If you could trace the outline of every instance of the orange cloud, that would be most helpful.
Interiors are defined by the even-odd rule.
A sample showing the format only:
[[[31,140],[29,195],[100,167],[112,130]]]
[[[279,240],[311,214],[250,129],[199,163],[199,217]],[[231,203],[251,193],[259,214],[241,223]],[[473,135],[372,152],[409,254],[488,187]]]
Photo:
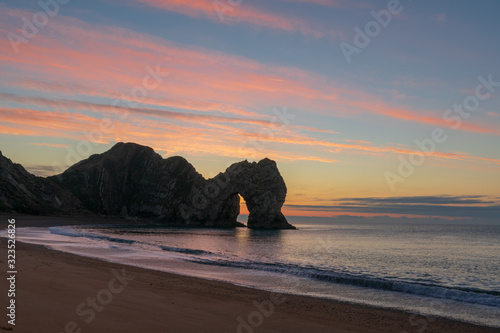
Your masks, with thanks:
[[[390,117],[407,121],[421,123],[436,126],[451,128],[455,126],[455,122],[451,122],[446,120],[441,117],[437,117],[399,108],[391,108],[383,105],[373,106],[368,106],[364,105],[377,113]],[[488,134],[500,135],[500,129],[488,127],[464,121],[460,125],[460,129],[464,131]]]
[[[305,3],[319,5],[327,7],[340,7],[346,4],[344,0],[281,0],[279,1],[286,2]]]
[[[0,108],[0,114],[4,123],[0,128],[0,133],[9,134],[63,138],[92,143],[110,143],[118,141],[133,141],[148,145],[159,151],[167,152],[168,155],[179,154],[186,154],[202,155],[211,154],[230,157],[259,159],[266,157],[278,160],[304,160],[334,163],[333,159],[296,152],[290,153],[266,149],[257,152],[250,146],[242,145],[241,137],[237,135],[227,136],[228,128],[222,129],[198,126],[194,123],[188,128],[156,120],[143,119],[131,116],[126,121],[114,118],[109,120],[107,127],[109,131],[101,131],[103,119],[73,112],[43,111],[19,108]],[[219,139],[224,136],[224,143]]]
[[[298,134],[291,136],[271,136],[263,134],[250,133],[246,133],[246,136],[249,137],[264,141],[278,142],[288,144],[321,147],[336,148],[337,150],[330,152],[337,153],[341,150],[352,150],[374,155],[377,153],[390,153],[406,155],[416,155],[425,156],[425,153],[417,148],[412,148],[414,149],[389,146],[376,146],[370,145],[337,143],[314,139],[306,136],[299,136]],[[450,153],[435,151],[427,156],[445,159],[468,161],[480,161],[488,163],[492,163],[500,165],[500,159],[487,158],[472,156],[462,153]]]
[[[291,67],[278,67],[257,62],[243,57],[175,43],[159,38],[121,28],[89,25],[79,20],[59,15],[52,20],[45,32],[21,47],[21,52],[17,55],[10,51],[10,43],[4,36],[0,36],[0,48],[8,51],[0,54],[0,61],[6,70],[0,81],[5,85],[28,89],[30,94],[43,92],[46,98],[0,94],[0,107],[4,122],[0,127],[0,132],[18,135],[32,135],[85,140],[80,131],[98,129],[102,117],[109,117],[115,121],[115,130],[94,141],[106,143],[117,141],[138,141],[170,154],[210,154],[233,157],[258,159],[266,156],[279,160],[304,160],[334,163],[339,159],[334,154],[345,151],[374,155],[384,153],[412,155],[419,153],[417,149],[409,147],[377,146],[367,142],[338,143],[309,137],[302,132],[337,134],[333,129],[324,129],[298,125],[295,119],[272,137],[258,134],[259,129],[269,128],[273,117],[272,106],[287,105],[297,109],[332,116],[352,117],[356,113],[369,113],[403,121],[443,127],[452,126],[430,112],[423,114],[416,110],[406,109],[385,104],[376,96],[334,82],[319,74]],[[147,91],[147,96],[140,99],[133,98],[132,93],[135,88],[142,88],[148,65],[152,69],[158,65],[167,75],[155,89]],[[471,156],[464,153],[434,152],[433,157],[449,160],[474,161],[498,164],[498,160]],[[459,130],[500,135],[499,131],[493,127],[464,122]],[[252,139],[270,143],[259,149],[241,143]],[[118,114],[126,111],[131,114],[125,121],[116,120]],[[26,12],[14,10],[7,13],[21,18]],[[110,105],[114,98],[120,99],[119,109]],[[0,21],[8,14],[3,11],[0,15]],[[138,102],[136,107],[126,107],[132,103]]]
[[[56,137],[67,137],[76,140],[87,140],[104,143],[119,141],[136,141],[150,145],[162,151],[167,151],[171,154],[177,153],[208,154],[257,159],[267,157],[279,160],[303,160],[333,163],[338,161],[327,156],[344,150],[372,154],[387,153],[409,155],[424,155],[419,149],[388,146],[375,146],[371,144],[354,144],[338,143],[315,139],[299,133],[293,126],[284,131],[277,131],[271,135],[257,131],[264,123],[259,120],[245,120],[249,126],[254,127],[254,132],[243,131],[235,126],[243,120],[203,115],[184,114],[161,110],[122,108],[116,108],[112,106],[70,101],[60,103],[65,107],[70,105],[81,110],[91,109],[98,115],[107,114],[112,126],[108,125],[111,130],[101,131],[103,119],[74,112],[44,111],[16,108],[0,108],[0,111],[4,124],[0,131],[7,134],[18,134],[21,128],[25,135]],[[462,153],[448,153],[436,151],[430,155],[436,158],[453,160],[482,162],[500,165],[500,160],[473,156]],[[294,153],[289,153],[285,150],[277,151],[265,146],[264,142],[269,142],[292,146]],[[165,118],[191,122],[191,126],[187,128],[170,122],[158,121]],[[296,148],[309,146],[319,150],[315,156]],[[127,119],[121,119],[118,110],[131,112]],[[139,117],[146,114],[156,119],[146,119]],[[54,101],[49,101],[50,105],[55,106]],[[95,133],[97,129],[97,134],[88,135],[84,133]],[[40,98],[37,102],[44,102]],[[10,123],[11,127],[5,126]]]
[[[189,0],[185,1],[179,0],[137,0],[138,2],[168,11],[175,12],[192,17],[198,17],[203,16],[211,20],[218,21],[229,24],[243,23],[258,27],[262,27],[291,32],[299,32],[305,35],[310,35],[318,38],[326,36],[335,37],[339,36],[339,33],[332,31],[315,29],[311,25],[311,23],[298,18],[290,18],[253,7],[245,3],[233,6],[229,3],[222,1],[218,2],[210,0]],[[324,5],[328,5],[332,1],[320,0],[314,2]]]
[[[384,217],[399,218],[403,217],[410,218],[438,218],[446,220],[451,220],[462,219],[464,218],[452,217],[448,217],[436,215],[429,215],[401,214],[379,213],[367,213],[351,211],[348,210],[335,212],[330,211],[306,209],[302,209],[294,207],[290,207],[285,204],[282,209],[285,216],[313,217],[328,217],[333,218],[345,216],[358,217],[364,217],[368,218],[375,217]]]
[[[119,114],[124,115],[131,113],[162,118],[168,118],[197,123],[210,122],[220,122],[257,125],[262,126],[267,126],[271,123],[267,120],[247,118],[236,118],[201,114],[197,114],[182,112],[177,112],[164,109],[157,109],[142,107],[133,108],[118,105],[116,106],[105,104],[67,100],[49,100],[44,98],[20,96],[0,92],[0,97],[5,101],[10,100],[24,105],[29,104],[35,105],[38,107],[48,107],[53,109],[64,110],[76,109],[87,110],[103,114]]]
[[[65,144],[61,144],[45,143],[29,143],[30,145],[43,146],[53,147],[60,148],[68,148],[69,146]]]
[[[246,58],[205,49],[176,44],[163,39],[115,27],[91,26],[77,19],[59,16],[50,21],[50,33],[41,35],[22,47],[20,54],[5,52],[0,55],[2,63],[24,75],[23,79],[5,74],[3,80],[10,85],[74,96],[79,95],[94,97],[119,98],[125,101],[133,101],[131,94],[133,88],[141,87],[147,66],[154,68],[158,65],[162,71],[169,73],[155,89],[147,94],[140,102],[153,107],[168,107],[186,110],[234,115],[238,117],[256,117],[269,118],[270,105],[289,105],[295,108],[328,115],[350,117],[357,112],[370,113],[404,121],[435,126],[450,127],[454,125],[433,114],[442,114],[444,110],[425,112],[387,105],[377,96],[343,86],[318,74],[296,68],[270,66]],[[471,132],[500,135],[500,130],[490,125],[481,125],[467,121],[462,124],[459,130]],[[10,44],[6,38],[0,36],[0,48],[10,50]],[[7,13],[19,17],[27,15],[25,11],[12,10]],[[0,19],[7,15],[0,12]],[[95,48],[101,52],[92,52]],[[320,132],[326,129],[316,129]]]
[[[69,82],[65,83],[47,82],[38,80],[22,79],[15,79],[9,83],[11,86],[40,91],[72,95],[81,95],[93,97],[104,97],[112,100],[116,98],[121,98],[117,91],[104,87],[98,87],[82,84],[77,84]],[[212,112],[218,112],[231,115],[249,117],[253,117],[268,118],[268,116],[227,104],[200,100],[176,98],[171,98],[165,99],[146,96],[141,102],[147,104],[165,107],[203,112],[207,113]],[[130,97],[123,100],[134,101]],[[121,102],[122,106],[127,103]]]

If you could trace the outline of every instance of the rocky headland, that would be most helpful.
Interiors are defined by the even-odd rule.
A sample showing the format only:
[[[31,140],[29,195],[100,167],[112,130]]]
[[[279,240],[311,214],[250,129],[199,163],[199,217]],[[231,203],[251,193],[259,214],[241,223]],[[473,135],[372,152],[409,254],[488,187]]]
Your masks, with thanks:
[[[275,162],[267,158],[257,162],[242,161],[234,164],[213,178],[207,180],[183,157],[175,156],[164,159],[151,148],[132,143],[118,143],[107,152],[93,155],[86,159],[75,164],[61,174],[45,178],[32,175],[19,164],[14,164],[0,153],[0,211],[43,215],[56,214],[63,215],[92,214],[150,219],[166,225],[176,226],[231,227],[241,226],[237,219],[240,212],[240,194],[245,200],[249,211],[248,228],[259,229],[293,229],[280,210],[286,198],[287,188]]]

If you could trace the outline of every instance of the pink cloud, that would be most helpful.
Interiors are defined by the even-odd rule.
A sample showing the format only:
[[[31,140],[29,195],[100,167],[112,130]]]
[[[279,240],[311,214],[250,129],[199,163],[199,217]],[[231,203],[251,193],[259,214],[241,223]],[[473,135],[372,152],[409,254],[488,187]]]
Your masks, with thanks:
[[[242,140],[256,138],[286,147],[305,147],[310,151],[290,153],[267,148],[257,153],[278,159],[303,159],[334,163],[333,153],[348,151],[366,154],[390,153],[395,154],[415,154],[416,149],[375,145],[364,142],[349,144],[332,142],[308,137],[304,132],[336,134],[335,129],[320,129],[291,123],[284,132],[270,138],[256,134],[260,129],[269,127],[272,105],[288,105],[294,108],[330,116],[353,117],[358,113],[371,114],[412,123],[419,123],[431,126],[452,127],[439,116],[444,110],[422,112],[385,103],[377,96],[334,82],[319,74],[292,67],[281,67],[265,64],[246,58],[202,48],[183,45],[121,28],[89,25],[77,19],[58,16],[46,27],[48,31],[22,46],[20,53],[4,52],[0,56],[5,72],[0,82],[30,90],[30,95],[43,93],[44,98],[2,94],[2,102],[9,101],[22,105],[17,108],[2,108],[4,122],[0,128],[3,133],[82,139],[81,128],[91,130],[97,128],[102,117],[116,118],[117,111],[128,111],[132,115],[125,121],[116,121],[117,129],[103,137],[102,142],[123,141],[138,141],[171,153],[183,152],[243,157],[253,153],[251,147],[241,147]],[[126,103],[120,102],[120,109],[110,106],[112,99],[135,101],[130,95],[133,88],[142,86],[147,65],[154,69],[157,65],[168,74],[161,83],[134,107],[125,107]],[[500,135],[500,131],[490,124],[483,125],[466,122],[459,129],[463,131]],[[436,158],[496,163],[494,159],[475,158],[463,153],[435,152]],[[10,51],[9,41],[0,35],[0,48]],[[9,11],[9,15],[20,17],[26,13],[20,11]],[[88,97],[98,97],[101,102],[90,102]],[[33,110],[37,108],[50,111]]]
[[[29,143],[29,145],[44,146],[50,147],[63,148],[68,148],[69,146],[65,144],[61,144],[45,143]]]
[[[40,36],[23,47],[24,51],[17,55],[12,52],[0,53],[0,60],[10,68],[26,74],[22,80],[4,75],[10,84],[71,95],[77,94],[130,100],[130,93],[133,88],[141,85],[148,65],[153,68],[157,65],[170,74],[141,102],[151,105],[203,112],[218,112],[241,117],[267,117],[261,111],[275,104],[292,105],[297,108],[330,115],[334,109],[337,116],[349,117],[358,112],[375,114],[411,122],[448,127],[454,126],[434,115],[445,110],[423,111],[387,105],[377,96],[333,82],[319,74],[291,67],[278,67],[264,64],[242,57],[205,49],[182,45],[122,28],[89,25],[77,19],[57,16],[51,23],[50,37]],[[468,122],[459,130],[482,133],[498,134],[498,129]],[[9,41],[0,36],[0,47],[9,51]],[[8,13],[17,17],[25,15],[24,11],[12,10]],[[45,81],[48,76],[52,82]],[[101,52],[92,52],[96,48]]]
[[[281,0],[279,1],[286,2],[305,3],[310,4],[314,4],[323,6],[328,7],[339,7],[346,3],[345,2],[344,0]]]
[[[302,19],[283,16],[251,6],[245,2],[233,6],[229,3],[221,1],[217,6],[217,2],[210,0],[191,0],[187,1],[175,0],[137,0],[138,2],[168,11],[176,12],[185,15],[193,17],[198,17],[202,16],[215,21],[231,24],[245,23],[257,27],[262,27],[291,32],[298,32],[318,38],[327,36],[332,37],[337,37],[342,34],[324,29],[313,28],[312,23]],[[314,3],[329,6],[334,5],[334,2],[326,0],[315,0]]]
[[[232,120],[228,125],[219,124],[227,120],[219,117],[205,117],[189,119],[191,126],[186,127],[154,119],[145,119],[132,115],[125,119],[110,115],[109,122],[110,131],[98,130],[102,127],[103,119],[97,116],[91,116],[76,112],[44,111],[22,108],[0,108],[0,114],[4,123],[0,127],[0,133],[17,135],[40,136],[105,143],[120,141],[137,141],[151,146],[160,151],[166,151],[169,155],[181,153],[196,154],[213,154],[224,156],[247,158],[251,156],[256,159],[266,156],[278,160],[304,160],[331,163],[338,161],[330,156],[343,152],[352,152],[370,155],[388,154],[423,155],[419,148],[375,145],[367,141],[356,143],[341,143],[316,139],[300,133],[294,127],[282,132],[276,132],[271,135],[257,131],[263,126],[259,123],[250,123],[253,131],[243,131],[237,127],[231,127]],[[490,163],[500,165],[500,160],[473,156],[461,152],[449,153],[436,151],[430,156],[438,159]],[[98,114],[107,114],[113,109],[107,105],[89,105]],[[279,151],[268,147],[264,142],[277,143],[284,147]],[[161,112],[151,114],[158,119],[164,116]],[[141,109],[134,110],[129,108],[129,111],[141,113]],[[300,147],[313,147],[313,149],[297,149]],[[289,146],[293,152],[286,152]],[[86,104],[82,103],[82,110]]]

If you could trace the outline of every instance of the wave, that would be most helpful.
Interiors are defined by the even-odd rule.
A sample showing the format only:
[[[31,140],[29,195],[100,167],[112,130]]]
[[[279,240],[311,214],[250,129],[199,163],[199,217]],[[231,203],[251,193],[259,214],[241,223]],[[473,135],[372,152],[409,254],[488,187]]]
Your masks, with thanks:
[[[398,292],[435,298],[445,299],[489,306],[500,307],[500,292],[469,288],[460,288],[414,282],[402,281],[359,275],[350,274],[304,267],[292,264],[280,263],[268,263],[252,261],[235,261],[221,260],[199,259],[184,259],[187,261],[207,265],[213,265],[237,268],[258,270],[290,275],[331,283],[348,285],[387,291]]]
[[[500,307],[500,292],[471,288],[453,287],[415,281],[403,281],[395,279],[376,277],[360,274],[352,274],[308,266],[302,266],[294,264],[281,262],[267,262],[248,259],[231,260],[223,255],[199,249],[174,247],[98,234],[80,229],[64,227],[51,227],[49,232],[59,235],[73,237],[80,237],[113,243],[132,245],[137,245],[138,250],[146,251],[151,248],[182,255],[180,259],[189,262],[199,264],[242,269],[255,270],[283,274],[287,276],[293,276],[311,279],[323,282],[355,286],[379,290],[388,291],[469,303],[496,307]]]
[[[80,237],[89,239],[94,240],[100,240],[112,242],[117,243],[127,244],[131,244],[138,243],[137,241],[120,238],[101,235],[93,233],[87,232],[73,228],[63,227],[49,227],[49,231],[53,234],[71,237]]]
[[[181,248],[164,246],[160,246],[163,251],[175,252],[180,253],[190,254],[199,255],[208,254],[212,254],[211,252],[202,250],[193,249]]]
[[[210,252],[202,250],[185,248],[172,247],[145,242],[120,238],[98,234],[81,230],[81,229],[70,228],[66,227],[52,227],[48,229],[53,234],[71,237],[80,237],[89,239],[94,240],[107,241],[115,243],[126,244],[130,245],[134,244],[146,246],[159,248],[163,251],[197,255],[214,254]]]

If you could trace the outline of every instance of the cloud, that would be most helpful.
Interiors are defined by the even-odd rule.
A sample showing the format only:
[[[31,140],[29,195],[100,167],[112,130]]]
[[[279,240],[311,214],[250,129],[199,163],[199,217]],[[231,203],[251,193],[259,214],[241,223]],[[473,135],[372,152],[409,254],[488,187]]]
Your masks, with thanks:
[[[386,214],[416,216],[430,216],[435,217],[458,218],[497,219],[500,214],[500,202],[498,199],[482,196],[413,196],[411,197],[367,198],[350,198],[332,199],[330,205],[285,205],[290,208],[302,210],[320,211],[336,213],[341,212],[346,212],[364,214]]]
[[[350,144],[332,142],[320,140],[297,134],[285,136],[270,136],[254,133],[245,133],[247,137],[275,142],[298,145],[319,147],[334,148],[333,152],[337,153],[342,150],[352,150],[361,153],[371,154],[390,153],[404,155],[417,155],[424,156],[425,154],[416,147],[405,148],[397,146],[378,146],[371,144],[364,144],[348,143]],[[471,156],[464,153],[450,153],[435,151],[427,156],[441,159],[445,159],[467,161],[479,161],[487,163],[491,163],[500,165],[500,159],[478,157],[476,156]]]
[[[262,110],[269,110],[271,105],[284,105],[324,115],[351,118],[359,113],[372,114],[407,122],[450,128],[456,124],[442,120],[443,110],[419,110],[391,105],[383,101],[380,97],[326,78],[320,74],[293,67],[285,67],[265,64],[243,57],[172,42],[161,38],[135,32],[127,29],[105,26],[93,26],[74,18],[58,16],[51,20],[50,26],[45,27],[47,33],[39,36],[22,47],[20,54],[5,52],[1,57],[4,69],[2,81],[7,85],[71,96],[79,95],[97,98],[132,100],[132,90],[141,86],[148,66],[169,73],[155,89],[142,99],[140,103],[152,106],[173,108],[190,111],[251,117],[266,117]],[[467,121],[458,130],[486,134],[500,135],[500,129],[491,124],[477,124]],[[8,10],[0,14],[9,30],[10,18],[21,18],[29,13],[18,10]],[[10,51],[10,43],[4,36],[0,36],[0,48]],[[99,48],[100,52],[88,51]],[[15,29],[17,21],[10,28]]]
[[[222,136],[226,141],[227,146],[233,145],[235,141],[246,146],[239,149],[252,156],[255,151],[262,150],[263,142],[276,143],[284,146],[303,147],[313,147],[320,152],[331,154],[346,151],[372,155],[383,153],[410,155],[424,155],[417,147],[385,146],[375,145],[366,141],[347,143],[334,142],[312,138],[300,131],[316,131],[309,127],[280,124],[278,128],[273,121],[249,118],[219,116],[181,112],[164,109],[141,107],[136,108],[70,100],[51,100],[39,97],[21,96],[0,92],[0,98],[5,101],[13,101],[23,105],[33,105],[39,108],[57,110],[53,112],[22,108],[0,108],[0,113],[5,123],[12,123],[14,128],[1,130],[5,133],[15,133],[21,128],[34,130],[30,135],[41,135],[54,136],[52,130],[58,130],[62,133],[55,134],[60,136],[71,135],[74,139],[74,134],[68,128],[80,128],[90,131],[99,127],[102,120],[98,116],[104,116],[113,120],[114,124],[120,126],[114,132],[123,133],[123,126],[143,124],[143,129],[136,128],[133,132],[139,137],[143,137],[157,126],[154,119],[160,120],[163,124],[162,129],[167,129],[176,133],[186,133],[191,132],[194,137],[200,137],[206,140],[200,133],[210,127],[212,137],[209,141],[219,141],[212,147],[223,147],[219,140]],[[429,156],[446,160],[470,161],[496,164],[500,165],[500,160],[496,159],[473,156],[462,153],[450,153],[435,151]],[[337,161],[333,158],[321,157],[315,157],[309,155],[304,159],[333,163]],[[289,159],[297,158],[297,154],[280,154],[268,152],[268,157],[274,156]],[[71,110],[92,111],[96,116],[89,116],[82,113],[71,112]],[[190,129],[185,131],[182,123],[189,123]],[[175,124],[171,122],[166,124],[162,121],[166,119],[181,123]],[[102,142],[108,142],[114,138],[110,137]],[[127,115],[132,115],[131,120],[126,120]],[[144,119],[140,116],[145,116],[153,119]],[[120,134],[115,139],[119,139],[124,135]],[[34,121],[39,128],[35,130]],[[235,152],[234,147],[229,150]],[[222,149],[226,153],[229,149]]]
[[[44,177],[46,177],[54,175],[59,173],[62,171],[58,168],[53,166],[43,165],[28,165],[30,166],[25,166],[25,169],[29,172],[37,176]]]
[[[78,95],[96,97],[102,97],[112,99],[118,98],[129,101],[135,101],[129,96],[118,95],[116,90],[105,87],[97,87],[80,83],[66,82],[49,82],[33,79],[13,79],[10,83],[11,87],[16,87],[43,92],[48,92],[71,95],[73,96]],[[248,111],[228,104],[215,102],[192,99],[174,98],[159,98],[147,96],[141,100],[142,104],[154,105],[179,109],[209,113],[219,113],[238,116],[255,117],[267,117],[267,115],[260,114],[252,111]]]
[[[236,119],[198,115],[187,115],[154,110],[118,108],[102,105],[109,113],[110,118],[100,118],[96,116],[90,116],[75,112],[44,111],[21,108],[0,108],[0,112],[3,122],[0,128],[0,133],[15,135],[39,136],[68,139],[83,143],[87,146],[123,141],[138,142],[152,147],[158,151],[162,151],[169,155],[185,154],[198,155],[214,154],[220,156],[261,159],[267,157],[280,161],[290,161],[303,160],[330,163],[336,163],[335,159],[322,156],[316,156],[311,152],[289,152],[276,150],[265,146],[258,149],[250,142],[243,140],[238,133],[238,128],[225,126],[219,123],[241,123]],[[181,120],[190,122],[191,126],[187,127],[159,120],[164,117],[180,117]],[[120,113],[114,115],[115,109],[131,111],[130,116],[125,120],[120,119]],[[158,119],[146,119],[134,116],[137,113],[142,115],[145,113]],[[248,124],[261,128],[265,123],[257,122]],[[82,103],[82,107],[90,105]],[[110,130],[100,130],[104,128]]]
[[[449,121],[443,118],[445,110],[437,111],[441,113],[438,117],[435,111],[424,111],[426,110],[416,111],[405,108],[389,105],[374,98],[367,99],[369,100],[347,101],[346,100],[345,105],[349,105],[353,107],[357,107],[367,112],[409,122],[447,128],[452,128],[456,126],[456,121]],[[477,124],[469,122],[462,122],[457,129],[462,131],[485,134],[500,135],[500,128],[494,126]]]
[[[453,205],[476,204],[492,204],[498,202],[496,201],[484,196],[474,195],[476,196],[417,196],[399,197],[377,198],[348,198],[336,199],[336,201],[357,204],[363,203],[366,204],[416,204],[443,205]]]
[[[44,146],[50,147],[63,148],[68,148],[69,146],[65,144],[61,144],[47,143],[28,143],[29,145]]]
[[[444,127],[451,126],[430,111],[424,112],[394,106],[383,102],[379,97],[328,79],[323,75],[293,67],[287,67],[261,63],[244,57],[177,43],[127,29],[107,26],[93,26],[74,18],[57,15],[45,29],[44,33],[24,45],[18,55],[11,52],[9,40],[0,35],[0,48],[8,51],[0,54],[2,73],[0,82],[5,86],[23,89],[23,96],[0,92],[2,120],[0,132],[15,135],[32,135],[83,140],[82,129],[89,131],[99,128],[102,118],[111,118],[116,126],[114,130],[96,141],[105,143],[117,141],[138,141],[170,153],[213,154],[236,157],[268,157],[287,160],[297,159],[336,163],[339,159],[335,154],[344,151],[373,155],[384,153],[393,154],[421,154],[416,147],[402,147],[387,145],[376,145],[369,142],[336,142],[329,134],[338,134],[335,129],[316,128],[292,122],[282,131],[268,135],[260,133],[264,129],[269,129],[273,105],[287,105],[291,108],[333,117],[353,118],[358,114],[373,114],[403,121]],[[157,86],[139,99],[132,94],[143,86],[144,78],[149,72],[148,68],[168,73]],[[459,152],[436,152],[431,156],[441,159],[499,164],[497,159],[478,157]],[[0,11],[0,18],[8,30],[17,28],[18,19],[29,14],[21,10]],[[484,126],[466,122],[459,129],[474,132],[500,134],[491,124]],[[262,149],[240,145],[253,141],[266,142]],[[130,112],[130,118],[123,121],[117,119],[117,113]],[[114,99],[120,100],[119,109],[110,105]],[[137,107],[126,107],[135,102]],[[286,151],[302,148],[292,153]]]
[[[345,6],[346,5],[346,1],[342,0],[280,0],[278,1],[285,2],[300,3],[309,4],[313,4],[322,6],[327,7],[332,7],[336,8]]]
[[[142,107],[127,107],[118,105],[116,106],[106,104],[69,100],[48,99],[40,97],[20,96],[14,94],[0,93],[0,99],[14,101],[23,105],[30,104],[40,107],[48,107],[53,109],[66,110],[72,109],[89,110],[94,112],[106,114],[111,113],[111,114],[131,112],[138,114],[149,116],[154,116],[162,118],[169,118],[198,123],[203,122],[220,122],[246,124],[251,124],[255,125],[266,126],[270,124],[269,120],[220,116],[209,115],[205,114],[197,114],[182,112],[178,112],[165,109],[161,109]],[[3,110],[7,112],[8,108]]]
[[[140,3],[164,10],[178,13],[192,17],[203,17],[226,24],[248,24],[252,26],[284,31],[291,32],[299,32],[305,35],[313,36],[317,38],[328,36],[334,38],[340,36],[340,33],[314,27],[311,22],[295,17],[288,17],[249,5],[246,1],[234,6],[229,3],[222,1],[218,2],[210,0],[192,0],[188,1],[168,0],[136,0]],[[322,5],[331,6],[335,4],[333,1],[321,0],[310,1],[311,2]],[[295,1],[298,2],[306,2],[304,1]]]

